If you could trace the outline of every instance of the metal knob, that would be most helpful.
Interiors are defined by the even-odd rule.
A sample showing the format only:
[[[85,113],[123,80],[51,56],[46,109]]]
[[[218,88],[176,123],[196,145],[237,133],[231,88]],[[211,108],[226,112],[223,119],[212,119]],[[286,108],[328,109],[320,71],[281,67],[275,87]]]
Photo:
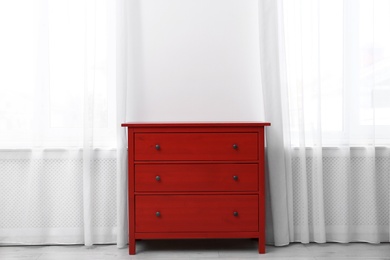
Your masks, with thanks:
[[[232,148],[233,146],[233,149],[237,150],[238,149],[238,145],[237,144],[233,144]]]
[[[156,150],[160,150],[160,145],[158,144],[156,144],[155,147]]]
[[[156,181],[160,181],[161,179],[161,177],[159,176],[157,176],[155,177]]]
[[[238,212],[234,211],[233,214],[234,216],[238,216]]]
[[[236,182],[238,180],[238,176],[233,176],[233,178]]]
[[[156,214],[156,217],[160,217],[161,215],[161,213],[160,212],[156,212],[155,216]]]

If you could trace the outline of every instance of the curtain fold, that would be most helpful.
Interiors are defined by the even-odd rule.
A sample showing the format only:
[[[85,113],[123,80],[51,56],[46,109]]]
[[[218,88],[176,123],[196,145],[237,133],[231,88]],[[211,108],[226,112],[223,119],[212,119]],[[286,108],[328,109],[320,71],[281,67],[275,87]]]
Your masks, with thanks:
[[[131,61],[128,56],[128,49],[127,45],[129,42],[127,17],[128,5],[128,1],[117,1],[116,12],[116,63],[116,81],[117,95],[116,99],[117,103],[116,121],[117,129],[116,133],[117,137],[117,195],[116,193],[118,211],[117,220],[117,244],[119,248],[126,247],[128,240],[127,199],[127,141],[126,130],[120,127],[121,123],[125,122],[127,118],[127,97],[129,81],[127,70],[128,68],[127,64]]]
[[[263,90],[266,121],[272,122],[272,128],[266,131],[267,146],[266,153],[268,172],[268,176],[270,188],[270,209],[272,213],[273,233],[274,241],[276,245],[286,245],[290,242],[289,235],[289,223],[287,177],[289,161],[285,155],[285,138],[283,124],[285,123],[283,119],[282,108],[283,110],[281,87],[277,87],[282,84],[280,75],[282,74],[280,63],[276,60],[280,59],[278,44],[279,40],[279,17],[277,13],[280,2],[278,1],[268,0],[270,1],[259,1],[259,30],[260,42],[261,72]]]
[[[85,49],[84,53],[85,57],[84,75],[85,73],[84,84],[84,109],[83,114],[84,114],[83,137],[83,195],[84,237],[84,244],[87,246],[92,246],[94,242],[93,240],[92,215],[92,194],[91,190],[92,180],[92,156],[94,128],[94,108],[95,86],[96,75],[94,69],[90,69],[96,66],[96,26],[96,7],[95,2],[88,2],[85,6]]]
[[[129,1],[125,0],[120,0],[116,2],[116,94],[117,92],[116,101],[117,151],[117,204],[118,210],[117,221],[118,225],[117,232],[117,245],[121,248],[127,246],[128,240],[128,224],[127,167],[128,163],[127,158],[127,137],[126,128],[121,127],[122,123],[133,121],[142,120],[136,110],[134,109],[140,100],[139,96],[134,95],[136,88],[140,86],[141,72],[141,63],[142,59],[140,56],[141,51],[140,40],[141,36],[140,27],[140,0]]]

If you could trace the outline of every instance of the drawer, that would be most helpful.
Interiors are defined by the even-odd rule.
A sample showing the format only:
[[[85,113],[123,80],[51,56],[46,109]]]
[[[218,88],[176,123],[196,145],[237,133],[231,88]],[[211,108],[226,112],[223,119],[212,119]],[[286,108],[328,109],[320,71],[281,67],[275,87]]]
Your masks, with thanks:
[[[258,191],[258,164],[149,164],[142,164],[140,165],[135,165],[135,191],[140,192],[154,191],[158,192],[163,191],[187,191],[191,192],[198,191]]]
[[[135,160],[203,160],[207,161],[218,160],[236,160],[253,161],[258,160],[258,137],[257,133],[135,133]]]
[[[159,195],[137,195],[135,199],[135,231],[138,232],[204,232],[253,232],[258,231],[258,216],[259,212],[257,195]]]

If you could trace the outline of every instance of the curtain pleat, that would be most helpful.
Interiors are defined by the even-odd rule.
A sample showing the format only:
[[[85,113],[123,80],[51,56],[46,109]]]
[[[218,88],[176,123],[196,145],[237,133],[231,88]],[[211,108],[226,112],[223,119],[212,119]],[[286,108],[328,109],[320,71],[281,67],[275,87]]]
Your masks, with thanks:
[[[279,25],[277,12],[280,1],[266,0],[264,1],[259,1],[259,18],[260,40],[261,74],[264,97],[264,102],[266,121],[272,122],[272,129],[266,131],[267,146],[266,153],[270,194],[270,209],[272,214],[274,244],[280,246],[289,244],[289,220],[287,189],[286,167],[288,167],[289,163],[284,155],[285,148],[285,143],[283,131],[283,125],[284,123],[282,111],[282,95],[280,86],[281,82],[280,78],[281,70],[279,63],[273,60],[280,58],[278,44],[273,44],[279,42]]]
[[[116,99],[117,103],[117,118],[116,122],[117,126],[117,188],[117,194],[116,194],[118,211],[117,218],[117,246],[121,248],[126,246],[128,241],[127,200],[127,135],[125,128],[120,127],[120,124],[126,121],[127,113],[126,109],[127,105],[127,94],[128,80],[127,65],[129,61],[127,43],[128,45],[128,38],[127,29],[128,23],[126,22],[128,9],[127,1],[117,1],[116,12],[116,69],[116,81],[117,95]]]

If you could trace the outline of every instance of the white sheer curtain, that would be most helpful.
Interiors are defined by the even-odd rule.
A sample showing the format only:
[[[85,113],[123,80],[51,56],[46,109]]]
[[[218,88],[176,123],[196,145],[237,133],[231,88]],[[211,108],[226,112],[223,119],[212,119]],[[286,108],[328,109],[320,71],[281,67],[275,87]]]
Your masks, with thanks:
[[[293,241],[304,242],[342,242],[363,241],[372,243],[389,242],[390,174],[390,40],[390,0],[346,0],[342,1],[316,0],[284,1],[265,0],[259,2],[260,41],[262,72],[267,120],[273,123],[267,134],[267,155],[269,174],[271,215],[269,221],[269,241],[279,245],[285,245]]]
[[[116,51],[116,29],[117,1],[99,0],[49,0],[27,1],[0,1],[0,29],[1,33],[0,52],[0,244],[37,244],[82,243],[88,246],[97,243],[117,243],[122,246],[126,243],[121,236],[126,208],[123,202],[117,204],[117,193],[123,195],[122,171],[116,166],[116,134],[122,120],[117,123],[116,108],[116,57],[122,55]],[[122,174],[117,177],[116,170]]]
[[[0,244],[115,243],[120,247],[127,245],[126,132],[119,124],[139,117],[133,108],[140,101],[133,95],[135,86],[142,86],[141,62],[142,38],[139,1],[116,0],[48,0],[30,1],[0,1],[0,73]],[[259,0],[260,59],[266,120],[273,124],[267,131],[267,149],[269,192],[268,242],[284,246],[290,242],[361,241],[375,242],[389,241],[390,174],[389,47],[389,0]],[[255,29],[244,33],[251,40]],[[246,60],[251,68],[259,63]],[[225,12],[232,12],[235,1]],[[227,54],[234,44],[221,53]],[[225,82],[216,76],[216,82]]]

